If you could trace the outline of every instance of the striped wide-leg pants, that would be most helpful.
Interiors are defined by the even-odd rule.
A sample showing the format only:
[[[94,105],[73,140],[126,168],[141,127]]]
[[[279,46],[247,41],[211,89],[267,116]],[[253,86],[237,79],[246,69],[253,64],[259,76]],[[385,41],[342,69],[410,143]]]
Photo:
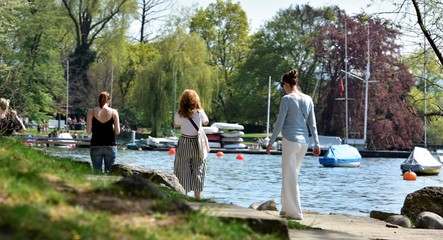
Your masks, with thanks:
[[[191,191],[202,192],[203,190],[204,183],[206,171],[206,160],[199,157],[198,142],[197,136],[191,136],[181,135],[178,142],[174,165],[174,173],[185,190],[187,192]]]

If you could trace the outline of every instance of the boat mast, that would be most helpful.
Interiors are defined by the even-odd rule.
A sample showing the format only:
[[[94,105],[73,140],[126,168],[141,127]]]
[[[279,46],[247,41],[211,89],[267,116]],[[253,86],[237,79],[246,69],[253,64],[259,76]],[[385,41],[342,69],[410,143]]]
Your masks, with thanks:
[[[69,58],[67,61],[66,73],[67,71],[66,76],[67,84],[66,95],[67,93],[66,105],[66,117],[65,126],[66,130],[69,130],[68,121],[68,113],[69,109],[68,111],[69,105]],[[59,126],[60,128],[60,125]]]
[[[369,24],[368,22],[367,29],[367,38],[368,56],[366,69],[365,82],[365,105],[364,124],[364,134],[363,138],[365,149],[367,146],[367,127],[368,107],[368,86],[370,75],[370,37]]]
[[[113,92],[114,76],[114,66],[112,66],[111,75],[111,85],[110,96],[110,100],[111,98],[110,105],[108,106],[112,107],[113,96]]]
[[[271,91],[270,93],[271,89],[271,76],[269,76],[268,91],[268,101],[267,118],[267,133],[266,138],[269,139],[269,130],[270,114],[270,103]]]
[[[424,45],[424,69],[423,73],[424,87],[424,147],[427,148],[427,72],[426,68],[427,60],[426,51],[427,53],[426,46],[426,36],[423,37]],[[426,1],[424,1],[424,14],[423,21],[425,26],[425,20],[426,20],[425,16],[426,10]]]
[[[177,73],[175,70],[173,74],[174,84],[174,101],[173,108],[174,108],[172,116],[173,130],[174,136],[176,136],[176,130],[174,121],[175,121],[174,117],[177,110],[176,111],[177,94]]]
[[[347,43],[347,23],[345,18],[345,60],[345,119],[345,142],[347,145],[348,141],[348,90],[347,86],[348,82],[348,62]]]

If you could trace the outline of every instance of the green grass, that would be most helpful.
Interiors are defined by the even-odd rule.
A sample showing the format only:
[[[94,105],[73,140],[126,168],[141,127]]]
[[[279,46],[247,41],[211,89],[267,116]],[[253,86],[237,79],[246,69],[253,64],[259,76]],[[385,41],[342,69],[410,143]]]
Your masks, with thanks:
[[[246,224],[239,222],[222,220],[218,218],[207,216],[200,212],[174,212],[167,208],[177,201],[189,201],[187,197],[171,192],[165,192],[166,199],[151,201],[152,205],[142,205],[139,212],[131,208],[118,212],[114,211],[121,205],[128,204],[143,203],[148,196],[143,192],[136,193],[119,188],[111,181],[105,181],[99,178],[87,178],[91,173],[90,167],[84,164],[77,163],[67,158],[51,157],[38,150],[23,145],[21,141],[5,137],[0,137],[0,239],[119,239],[271,239],[278,239],[278,236],[258,234],[250,229]],[[108,197],[104,201],[99,202],[98,206],[110,199],[119,203],[112,207],[104,209],[91,206],[104,197]]]

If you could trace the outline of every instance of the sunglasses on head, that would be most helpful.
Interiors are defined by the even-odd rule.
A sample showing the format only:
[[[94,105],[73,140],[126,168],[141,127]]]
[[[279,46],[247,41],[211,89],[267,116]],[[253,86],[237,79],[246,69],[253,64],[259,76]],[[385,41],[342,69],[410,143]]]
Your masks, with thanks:
[[[280,84],[281,88],[283,88],[285,83],[287,82],[282,81]]]

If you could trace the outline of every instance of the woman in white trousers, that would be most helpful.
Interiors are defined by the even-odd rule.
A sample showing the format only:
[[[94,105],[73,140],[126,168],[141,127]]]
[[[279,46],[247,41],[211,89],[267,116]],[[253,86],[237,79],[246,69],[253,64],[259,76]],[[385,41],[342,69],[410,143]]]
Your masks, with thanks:
[[[283,75],[281,86],[285,91],[286,95],[282,97],[280,104],[279,113],[272,136],[269,141],[266,151],[269,154],[273,144],[281,132],[283,137],[282,144],[282,179],[281,202],[282,206],[281,215],[286,215],[291,218],[301,220],[303,216],[300,200],[300,192],[298,182],[298,177],[303,159],[307,151],[311,135],[314,144],[313,151],[313,156],[318,156],[320,152],[318,136],[315,120],[314,107],[313,102],[311,97],[301,92],[298,85],[298,70],[294,69]]]

